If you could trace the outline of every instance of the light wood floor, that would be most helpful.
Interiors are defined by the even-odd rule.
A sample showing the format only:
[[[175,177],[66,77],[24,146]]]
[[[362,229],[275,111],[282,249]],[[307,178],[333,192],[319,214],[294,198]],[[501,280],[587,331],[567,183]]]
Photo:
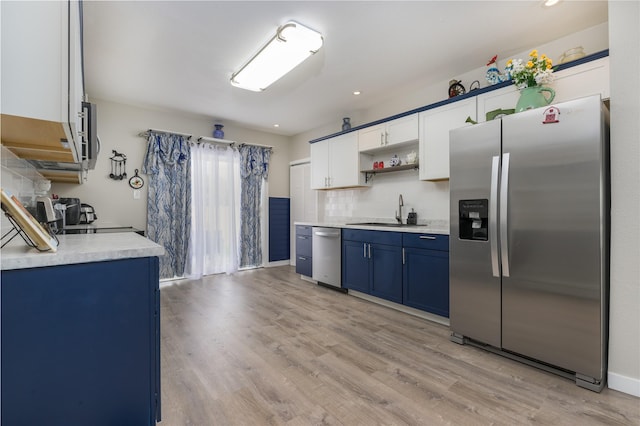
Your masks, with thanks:
[[[509,425],[532,424],[567,425],[640,425],[640,399],[605,388],[601,395],[578,387],[571,381],[469,346],[461,346],[449,341],[447,327],[302,281],[290,266],[240,272],[232,276],[219,275],[196,281],[184,281],[162,289],[162,426],[200,425],[434,425]]]

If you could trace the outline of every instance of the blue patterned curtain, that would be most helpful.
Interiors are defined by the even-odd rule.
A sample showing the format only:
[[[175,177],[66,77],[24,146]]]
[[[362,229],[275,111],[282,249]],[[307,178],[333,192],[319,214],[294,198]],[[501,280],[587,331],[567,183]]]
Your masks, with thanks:
[[[187,259],[190,231],[191,213],[190,146],[184,136],[172,134],[161,134],[151,133],[148,140],[147,150],[142,169],[143,173],[149,175],[149,182],[147,212],[147,237],[163,246],[166,253],[160,259],[160,278],[170,278],[183,276]]]
[[[260,211],[262,194],[261,193],[263,180],[267,181],[268,173],[268,166],[271,154],[271,148],[246,145],[239,146],[240,156],[241,190],[240,245],[240,267],[260,266],[262,261],[261,218]]]

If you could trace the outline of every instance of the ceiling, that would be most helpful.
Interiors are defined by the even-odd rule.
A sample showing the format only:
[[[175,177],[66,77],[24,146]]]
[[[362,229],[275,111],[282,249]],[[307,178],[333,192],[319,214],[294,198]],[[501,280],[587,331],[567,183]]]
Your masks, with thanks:
[[[563,1],[551,8],[543,7],[540,0],[528,1],[161,1],[84,1],[85,86],[90,99],[99,99],[211,118],[213,122],[221,122],[288,136],[306,131],[376,105],[396,89],[428,76],[434,83],[481,66],[496,53],[506,57],[569,34],[607,21],[607,3],[602,1]],[[289,20],[295,20],[324,34],[324,45],[318,53],[261,93],[251,92],[231,86],[229,79],[275,32],[276,28]],[[360,90],[362,94],[354,97],[353,90]]]

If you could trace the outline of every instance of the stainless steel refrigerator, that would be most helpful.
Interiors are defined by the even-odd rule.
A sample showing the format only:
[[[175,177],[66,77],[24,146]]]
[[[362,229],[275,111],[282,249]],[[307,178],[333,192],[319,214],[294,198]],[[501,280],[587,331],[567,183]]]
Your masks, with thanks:
[[[574,379],[577,385],[599,392],[605,384],[607,343],[609,238],[608,111],[598,95],[518,113],[484,123],[452,130],[450,136],[450,314],[451,341],[469,343]]]

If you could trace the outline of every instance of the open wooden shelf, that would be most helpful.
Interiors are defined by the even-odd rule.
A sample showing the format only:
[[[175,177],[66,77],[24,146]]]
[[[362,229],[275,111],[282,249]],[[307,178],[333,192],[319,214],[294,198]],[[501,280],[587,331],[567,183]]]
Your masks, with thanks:
[[[375,174],[382,173],[396,172],[406,170],[419,169],[419,165],[417,162],[412,164],[407,164],[396,166],[387,167],[375,169],[361,170],[361,173],[365,173],[365,182],[367,183]]]

